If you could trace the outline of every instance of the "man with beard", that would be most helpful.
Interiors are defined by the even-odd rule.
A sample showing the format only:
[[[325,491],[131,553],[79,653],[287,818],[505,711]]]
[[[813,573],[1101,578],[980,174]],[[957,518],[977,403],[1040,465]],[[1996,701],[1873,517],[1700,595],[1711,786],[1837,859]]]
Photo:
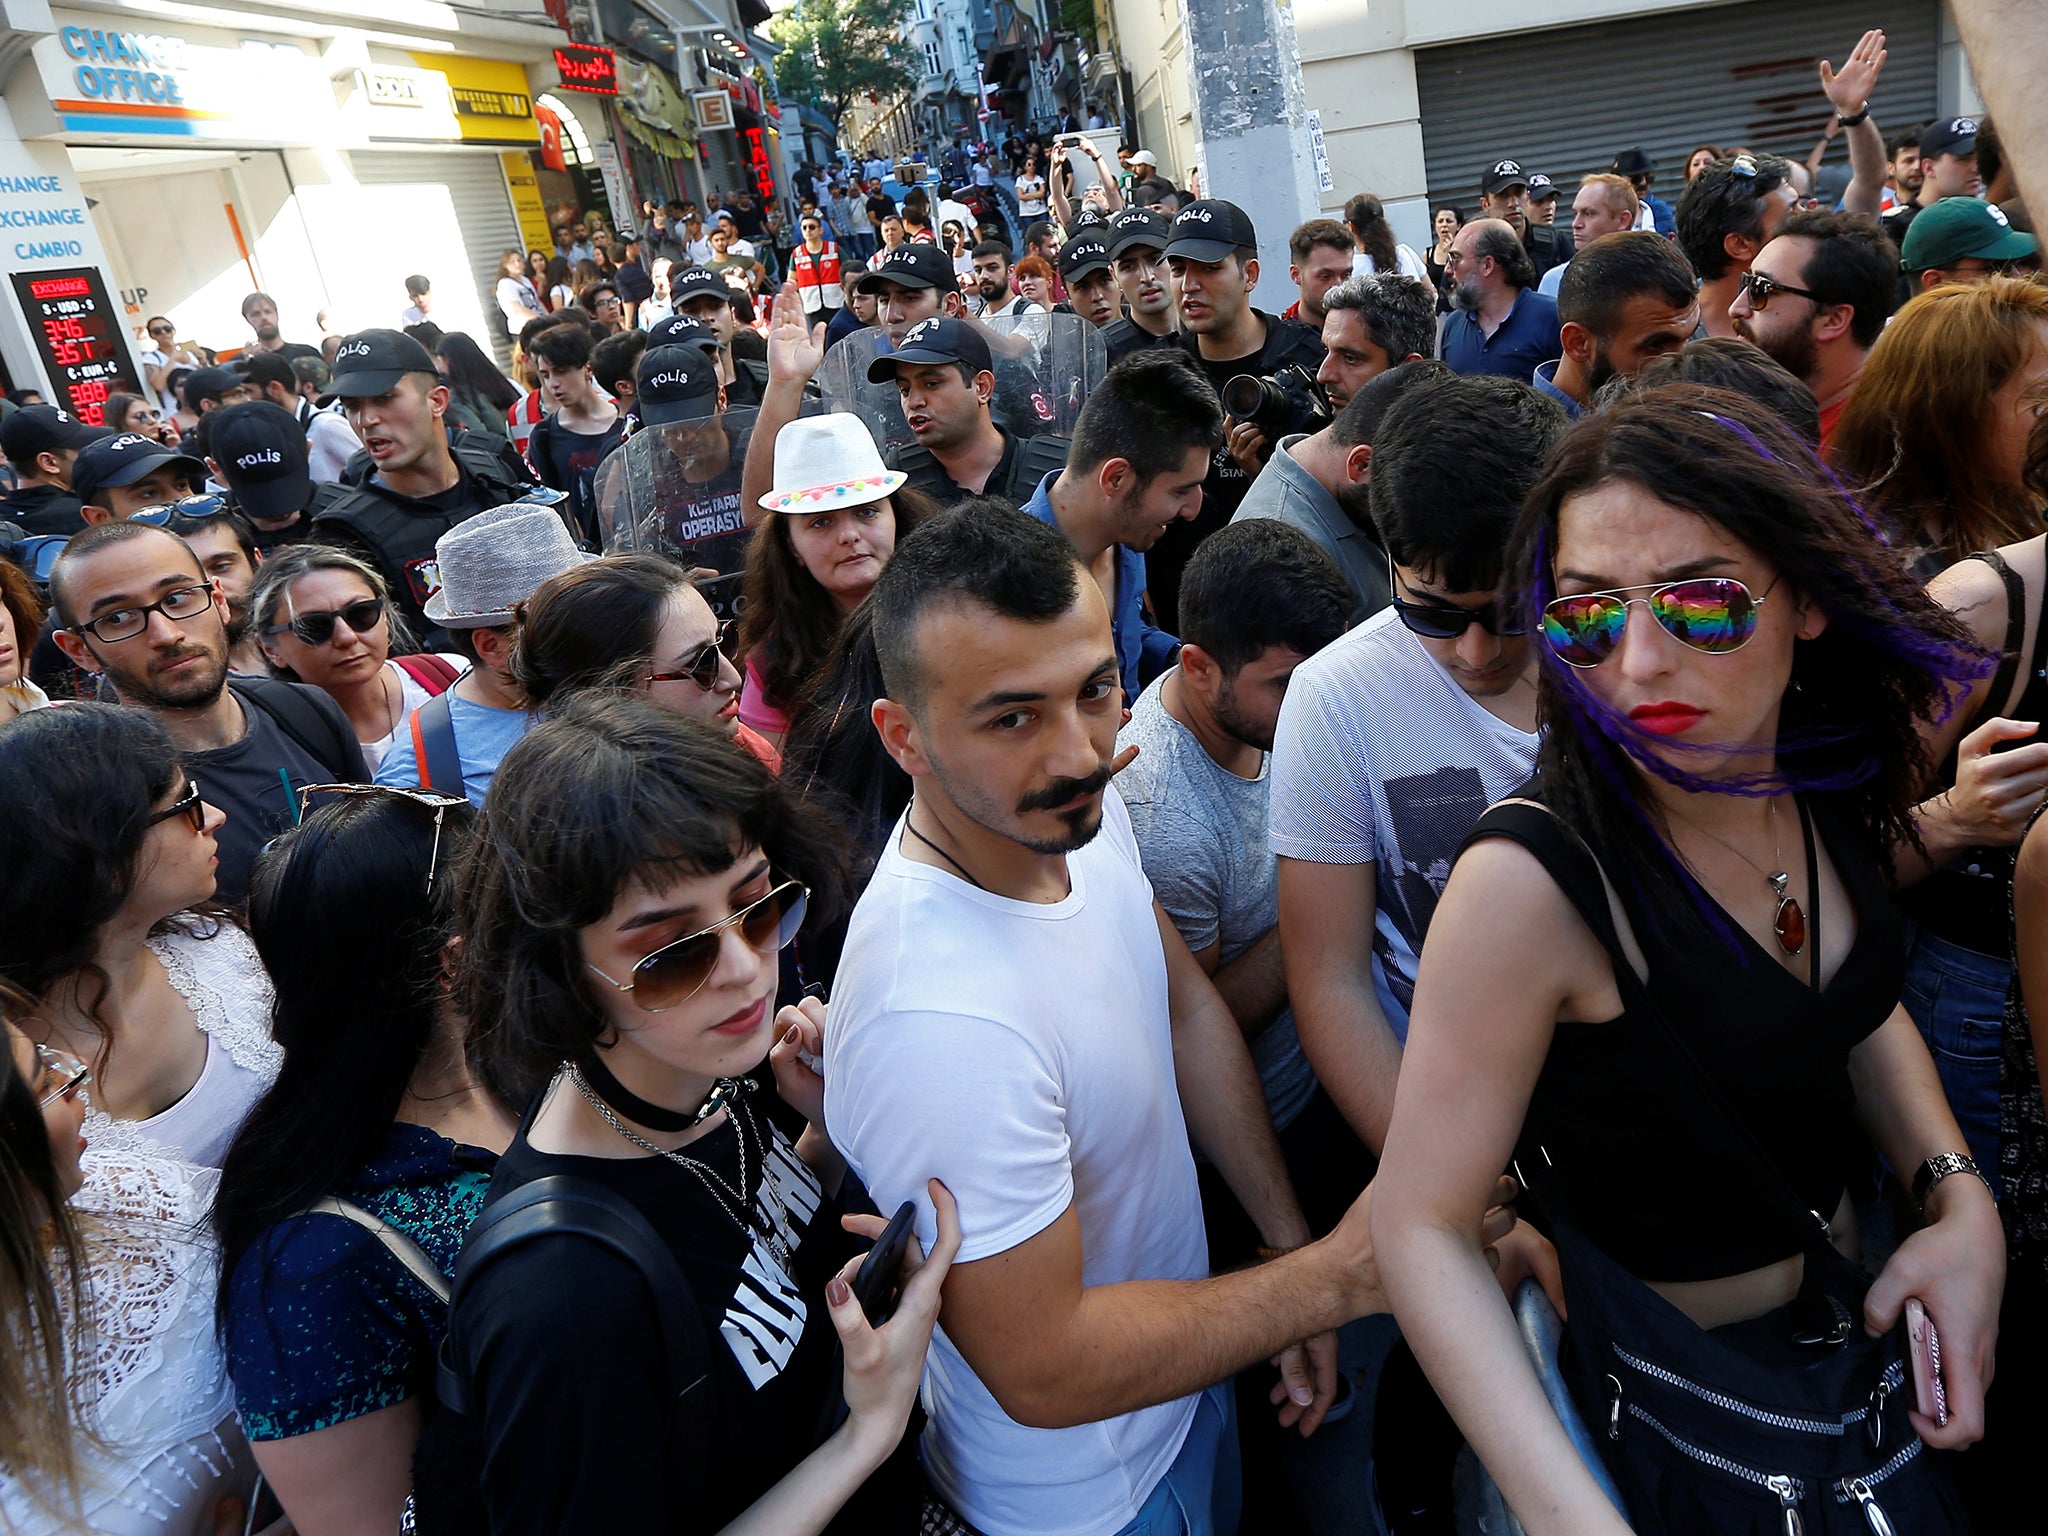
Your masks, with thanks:
[[[1115,365],[1082,407],[1065,467],[1044,477],[1022,510],[1058,528],[1096,581],[1109,608],[1123,694],[1131,699],[1169,664],[1177,641],[1145,618],[1147,566],[1144,556],[1173,525],[1199,512],[1208,456],[1222,437],[1222,410],[1212,388],[1185,357],[1163,349],[1144,352]]]
[[[218,835],[218,899],[233,905],[246,899],[251,865],[264,842],[295,824],[298,788],[310,783],[361,782],[364,776],[361,748],[344,713],[324,692],[266,678],[229,677],[229,606],[183,538],[151,524],[116,520],[90,528],[70,541],[51,573],[57,644],[78,668],[107,677],[120,703],[149,710],[162,722],[207,801],[227,812]]]
[[[181,537],[197,557],[202,573],[212,582],[228,606],[229,671],[258,678],[271,675],[258,638],[250,631],[247,601],[262,557],[257,547],[255,531],[247,519],[216,494],[203,494],[140,513],[137,520],[153,523]]]
[[[321,356],[319,349],[306,344],[286,342],[281,336],[277,303],[269,294],[258,291],[249,294],[242,302],[241,314],[254,333],[256,349],[277,354],[289,362],[304,357],[318,360]]]
[[[985,241],[976,245],[971,253],[975,284],[983,305],[982,318],[1002,318],[1039,312],[1040,307],[1011,290],[1011,252],[998,241]]]
[[[1699,327],[1696,279],[1688,263],[1673,243],[1649,231],[1626,231],[1601,236],[1582,247],[1565,271],[1557,299],[1562,357],[1538,366],[1531,380],[1539,391],[1557,400],[1572,420],[1589,408],[1598,389],[1616,375],[1633,377],[1649,359],[1681,349]]]
[[[1334,1327],[1378,1307],[1364,1201],[1314,1243],[1287,1178],[1244,1041],[1230,1010],[1153,899],[1113,774],[1122,700],[1108,604],[1070,544],[1035,518],[973,503],[940,515],[900,545],[869,599],[884,693],[872,712],[884,748],[914,782],[914,795],[854,913],[837,977],[825,1053],[826,1110],[849,1166],[884,1207],[915,1201],[921,1236],[934,1231],[928,1179],[941,1179],[958,1200],[964,1237],[926,1369],[924,1458],[938,1500],[990,1536],[1064,1536],[1125,1529],[1234,1529],[1237,1516],[1234,1413],[1226,1378],[1263,1359],[1282,1358],[1282,1425],[1313,1431],[1335,1393]],[[1215,1164],[1274,1259],[1210,1277],[1191,1140]]]
[[[1408,360],[1366,382],[1325,428],[1314,434],[1285,437],[1234,517],[1232,525],[1256,519],[1284,522],[1305,534],[1333,561],[1350,590],[1349,623],[1357,625],[1386,607],[1391,597],[1388,555],[1370,515],[1372,440],[1387,409],[1404,393],[1434,379],[1452,376],[1445,364],[1411,355]],[[1413,283],[1394,274],[1364,274],[1354,282],[1381,278]]]
[[[1875,222],[1858,215],[1806,211],[1788,215],[1745,273],[1730,312],[1737,334],[1761,348],[1809,387],[1820,405],[1822,449],[1849,400],[1869,352],[1895,307],[1899,267],[1898,251]]]
[[[1480,219],[1464,225],[1454,238],[1444,267],[1453,284],[1453,312],[1446,321],[1442,341],[1442,359],[1461,375],[1495,375],[1528,381],[1539,364],[1559,356],[1559,322],[1556,302],[1536,291],[1537,273],[1514,230],[1501,219]]]
[[[1112,272],[1125,306],[1125,316],[1104,330],[1111,364],[1176,333],[1177,325],[1170,271],[1162,254],[1171,238],[1171,221],[1151,208],[1130,207],[1111,217],[1105,232]]]
[[[1892,214],[1908,204],[1915,202],[1923,181],[1920,152],[1921,125],[1914,125],[1894,135],[1886,141],[1888,175],[1884,195],[1884,216],[1888,225]],[[1892,232],[1896,242],[1899,238],[1896,232]]]

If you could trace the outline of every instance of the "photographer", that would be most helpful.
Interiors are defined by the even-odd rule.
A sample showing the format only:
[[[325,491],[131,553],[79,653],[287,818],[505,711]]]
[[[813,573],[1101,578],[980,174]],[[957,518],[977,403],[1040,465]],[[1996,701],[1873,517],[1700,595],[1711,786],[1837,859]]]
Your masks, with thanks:
[[[1293,396],[1300,411],[1284,416],[1262,412],[1264,422],[1228,417],[1224,444],[1213,453],[1201,511],[1190,525],[1172,527],[1147,556],[1148,582],[1161,624],[1173,628],[1180,571],[1201,539],[1230,520],[1279,435],[1318,429],[1327,419],[1327,409],[1311,387],[1325,352],[1314,329],[1252,307],[1251,296],[1260,278],[1256,231],[1249,217],[1234,204],[1217,199],[1191,203],[1175,217],[1165,255],[1172,276],[1181,331],[1172,342],[1196,362],[1221,397],[1233,379],[1246,374],[1265,381],[1286,370],[1299,369],[1299,379],[1281,382],[1283,392]]]

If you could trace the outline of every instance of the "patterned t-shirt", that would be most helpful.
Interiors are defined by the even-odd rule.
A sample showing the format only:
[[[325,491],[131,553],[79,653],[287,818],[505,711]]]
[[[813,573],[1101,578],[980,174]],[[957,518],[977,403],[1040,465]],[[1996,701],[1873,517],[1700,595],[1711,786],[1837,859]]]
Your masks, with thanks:
[[[1532,772],[1538,738],[1499,719],[1468,696],[1387,608],[1295,670],[1282,708],[1272,757],[1269,844],[1276,855],[1321,864],[1376,864],[1373,976],[1380,1003],[1397,1038],[1405,1041],[1419,950],[1459,846],[1486,807],[1518,787]]]
[[[326,1428],[427,1392],[447,1320],[447,1308],[367,1229],[339,1215],[319,1213],[291,1217],[268,1230],[237,1262],[232,1279],[226,1329],[229,1368],[244,1429],[251,1441],[276,1440]],[[497,1158],[482,1149],[458,1145],[423,1127],[401,1122],[388,1129],[375,1157],[334,1193],[382,1219],[416,1243],[444,1276],[451,1276],[463,1241],[482,1205]]]

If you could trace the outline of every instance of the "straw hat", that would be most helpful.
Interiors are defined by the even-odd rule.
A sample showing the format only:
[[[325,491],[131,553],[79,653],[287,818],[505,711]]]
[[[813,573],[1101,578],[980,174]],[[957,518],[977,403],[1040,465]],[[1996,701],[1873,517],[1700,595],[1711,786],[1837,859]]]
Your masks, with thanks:
[[[559,512],[542,503],[517,502],[486,510],[452,527],[437,540],[435,549],[440,585],[422,606],[427,619],[446,628],[477,628],[510,624],[513,607],[529,598],[544,581],[597,557],[579,550]]]
[[[773,487],[758,503],[768,511],[802,514],[863,505],[885,498],[907,482],[907,474],[886,469],[873,440],[858,418],[847,412],[799,419],[782,428],[776,439]]]

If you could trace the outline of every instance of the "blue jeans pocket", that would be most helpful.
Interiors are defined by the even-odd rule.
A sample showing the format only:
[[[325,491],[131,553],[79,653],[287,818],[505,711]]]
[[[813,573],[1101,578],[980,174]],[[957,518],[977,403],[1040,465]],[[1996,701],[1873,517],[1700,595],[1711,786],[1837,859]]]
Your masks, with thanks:
[[[1911,945],[1902,1000],[1927,1044],[1948,1099],[1972,1155],[1989,1178],[1997,1195],[1999,1095],[2004,1005],[2012,973],[2010,964],[1917,931]]]

